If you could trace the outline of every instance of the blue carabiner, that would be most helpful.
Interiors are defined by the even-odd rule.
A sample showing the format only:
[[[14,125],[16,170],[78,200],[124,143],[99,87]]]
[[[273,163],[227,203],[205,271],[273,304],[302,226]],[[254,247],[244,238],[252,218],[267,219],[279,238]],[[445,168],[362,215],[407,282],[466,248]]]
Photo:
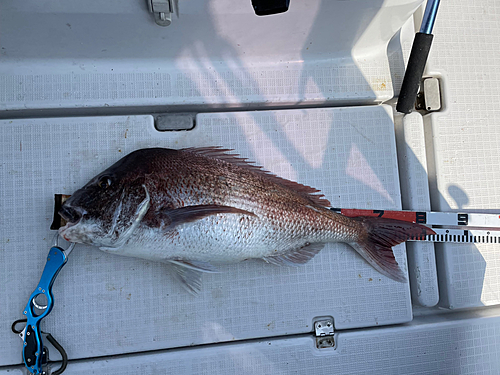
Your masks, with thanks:
[[[31,295],[23,313],[27,318],[27,322],[26,327],[22,334],[23,338],[23,359],[26,366],[29,371],[34,374],[42,374],[42,361],[43,345],[40,327],[40,321],[50,313],[53,307],[53,303],[52,286],[58,274],[67,261],[67,258],[74,246],[73,242],[66,251],[57,246],[57,238],[54,246],[50,248],[47,259],[41,278],[36,288]],[[41,306],[36,302],[36,298],[41,295],[45,295],[47,301],[45,306]],[[43,310],[40,314],[37,310]]]

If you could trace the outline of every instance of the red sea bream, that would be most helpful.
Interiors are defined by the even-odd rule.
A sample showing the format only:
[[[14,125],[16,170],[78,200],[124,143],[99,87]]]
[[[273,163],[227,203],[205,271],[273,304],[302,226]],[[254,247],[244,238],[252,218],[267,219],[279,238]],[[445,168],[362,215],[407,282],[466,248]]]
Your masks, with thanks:
[[[62,206],[60,214],[69,223],[60,229],[60,234],[69,241],[97,246],[105,252],[169,263],[175,268],[177,276],[190,291],[197,292],[201,286],[201,272],[216,272],[214,264],[238,262],[257,257],[278,265],[293,265],[305,263],[315,256],[327,242],[347,242],[369,263],[381,273],[403,283],[406,279],[395,258],[391,247],[411,237],[434,233],[431,229],[421,225],[386,219],[367,217],[349,218],[328,209],[330,204],[316,189],[277,177],[220,148],[213,147],[176,150],[159,148],[142,149],[132,152],[92,179],[82,188],[76,191]]]

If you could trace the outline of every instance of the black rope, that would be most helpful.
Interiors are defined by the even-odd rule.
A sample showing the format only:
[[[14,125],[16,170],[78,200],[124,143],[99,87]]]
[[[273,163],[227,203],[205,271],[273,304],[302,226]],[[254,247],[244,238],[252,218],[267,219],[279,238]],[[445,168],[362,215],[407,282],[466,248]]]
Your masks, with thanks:
[[[52,375],[58,375],[62,374],[65,370],[67,366],[68,362],[68,359],[67,354],[64,349],[50,333],[47,333],[46,336],[48,341],[58,350],[61,355],[62,359],[62,363],[59,369],[55,371],[52,372]]]
[[[19,319],[13,322],[12,327],[11,325],[12,332],[14,332],[16,334],[20,334],[23,330],[24,328],[20,330],[17,330],[16,327],[19,323],[27,323],[27,318],[22,318],[24,319]]]

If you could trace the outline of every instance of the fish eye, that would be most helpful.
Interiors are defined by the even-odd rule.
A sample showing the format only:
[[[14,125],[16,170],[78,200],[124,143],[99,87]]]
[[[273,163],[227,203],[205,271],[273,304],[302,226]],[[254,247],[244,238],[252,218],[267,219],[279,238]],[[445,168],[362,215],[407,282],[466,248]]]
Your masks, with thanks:
[[[111,177],[106,176],[102,176],[104,177],[101,177],[97,184],[100,188],[105,189],[110,186],[111,186],[112,182],[110,178]]]

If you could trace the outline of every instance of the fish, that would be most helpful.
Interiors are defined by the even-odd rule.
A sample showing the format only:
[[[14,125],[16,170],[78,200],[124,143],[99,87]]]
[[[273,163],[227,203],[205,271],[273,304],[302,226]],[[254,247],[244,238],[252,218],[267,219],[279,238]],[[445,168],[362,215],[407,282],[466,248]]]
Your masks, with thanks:
[[[250,259],[260,259],[276,265],[296,266],[309,262],[328,242],[346,242],[373,267],[383,275],[400,282],[406,282],[406,276],[396,261],[392,247],[413,237],[435,234],[433,230],[423,225],[378,217],[347,217],[331,210],[330,203],[319,190],[277,176],[239,156],[231,150],[217,147],[179,149],[147,148],[133,151],[96,176],[64,202],[58,214],[68,223],[59,229],[59,234],[68,241],[95,246],[108,253],[162,262],[171,266],[175,274],[189,292],[196,294],[201,291],[201,274],[218,272],[217,265],[236,263]]]

